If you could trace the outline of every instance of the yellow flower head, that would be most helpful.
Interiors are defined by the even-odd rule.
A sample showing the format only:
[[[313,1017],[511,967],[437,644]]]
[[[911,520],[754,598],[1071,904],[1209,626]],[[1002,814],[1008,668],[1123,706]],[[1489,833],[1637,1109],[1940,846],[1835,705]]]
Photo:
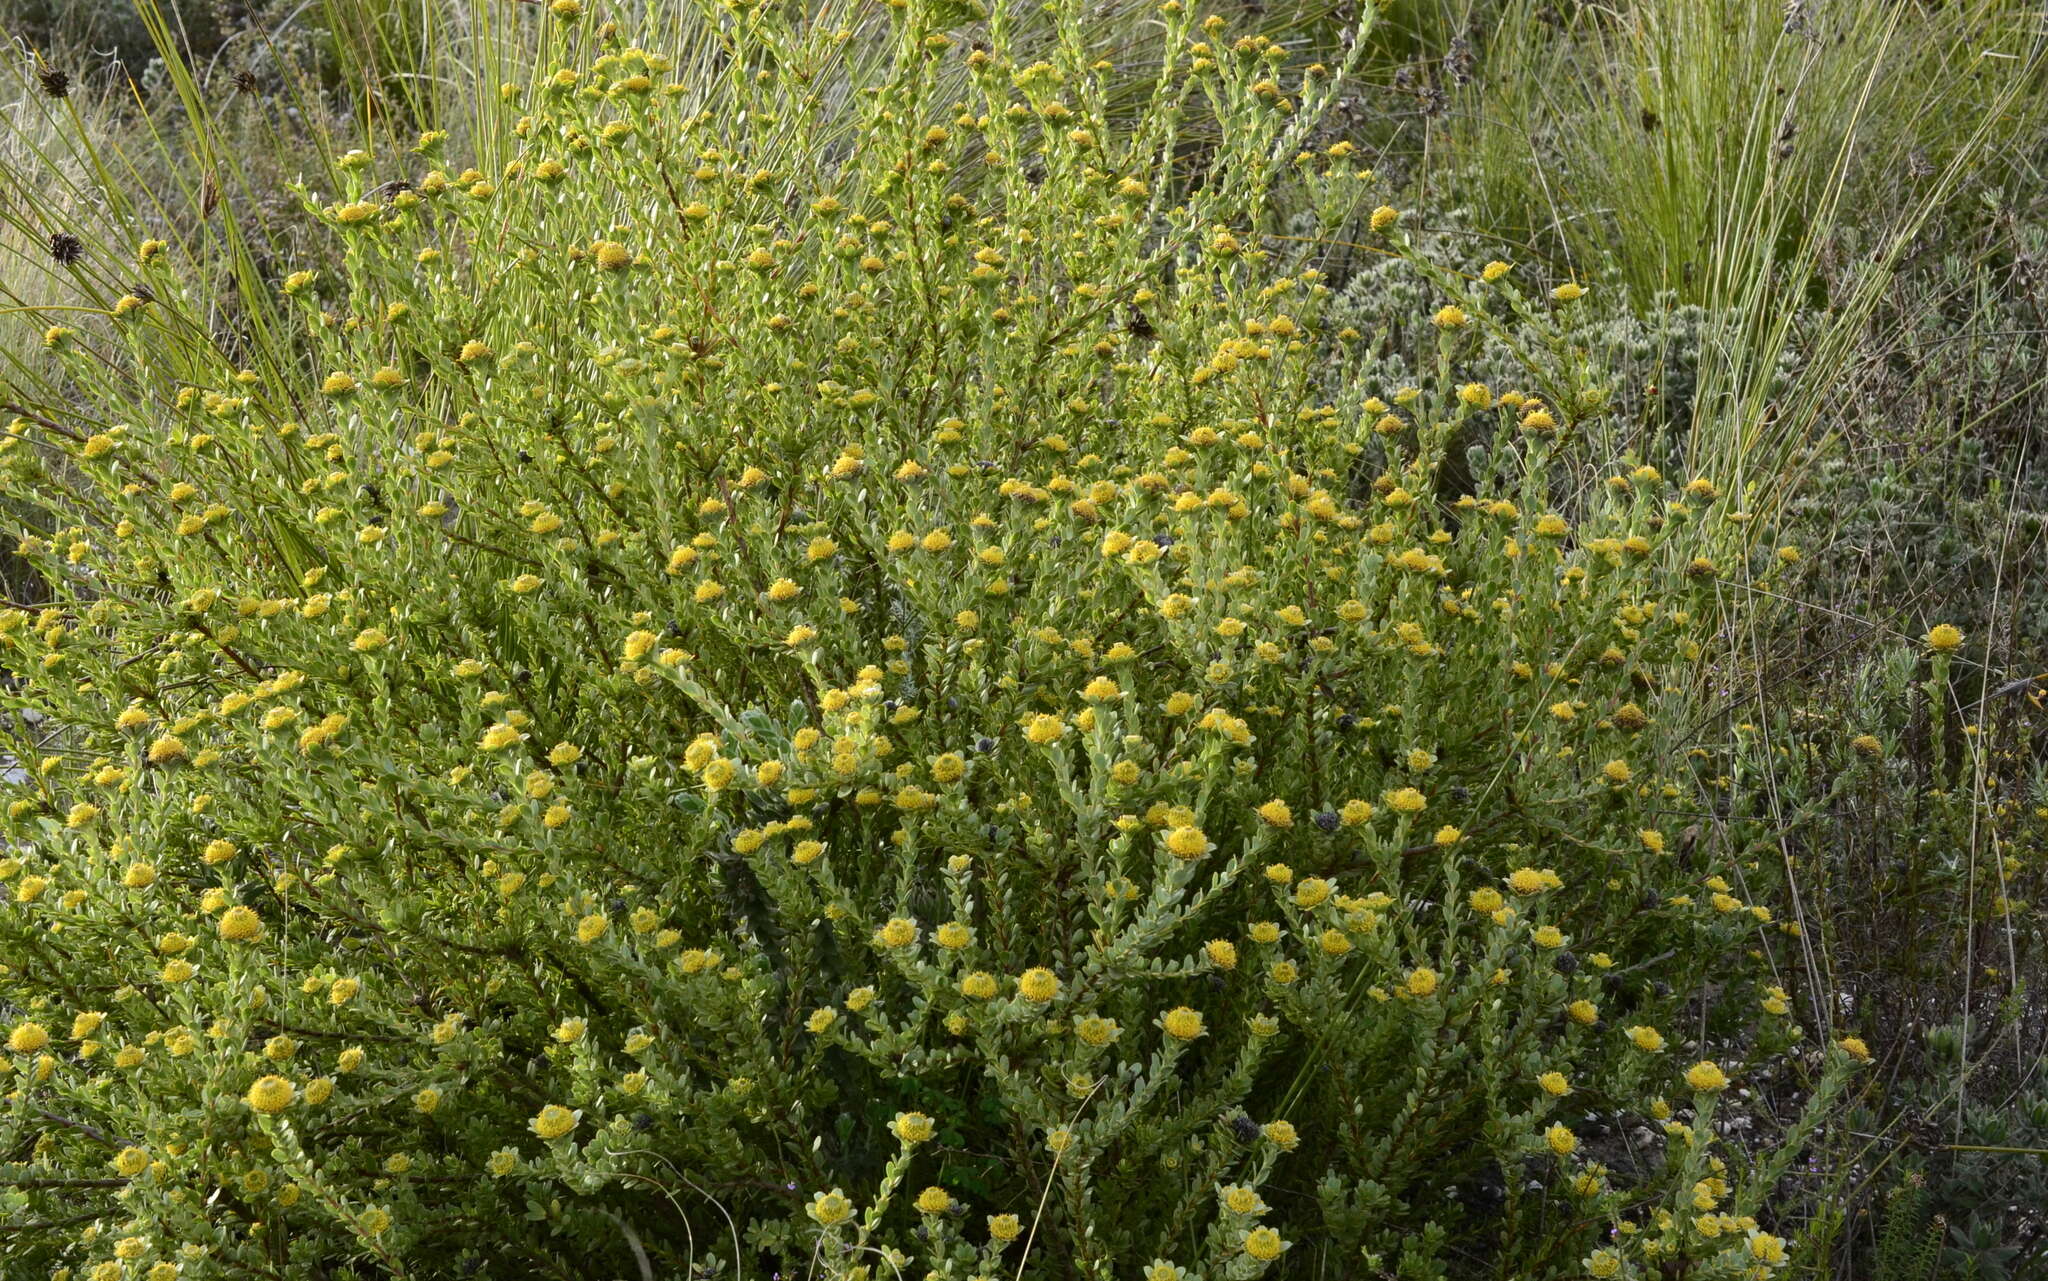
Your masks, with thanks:
[[[576,1128],[579,1122],[578,1114],[560,1105],[550,1104],[543,1107],[529,1123],[530,1128],[540,1138],[551,1141],[564,1137]]]
[[[1054,972],[1044,967],[1031,967],[1017,979],[1018,993],[1027,1000],[1041,1004],[1048,1003],[1057,998],[1061,989],[1061,982]]]
[[[1164,839],[1167,850],[1178,858],[1191,860],[1206,854],[1212,847],[1205,834],[1200,828],[1190,825],[1184,825],[1169,829],[1166,833]]]
[[[1244,1252],[1260,1262],[1269,1262],[1279,1257],[1287,1245],[1278,1232],[1270,1228],[1261,1227],[1246,1233],[1243,1244]]]
[[[1031,743],[1043,746],[1056,741],[1066,733],[1066,727],[1059,717],[1048,714],[1039,714],[1032,717],[1025,727],[1026,737]]]
[[[245,1096],[245,1101],[249,1107],[261,1114],[272,1115],[280,1113],[290,1106],[296,1097],[296,1091],[291,1082],[282,1076],[267,1075],[260,1078],[250,1086]]]
[[[818,1192],[807,1209],[807,1214],[823,1227],[831,1227],[850,1219],[854,1213],[853,1205],[837,1187],[828,1192]]]
[[[1685,1074],[1686,1081],[1694,1089],[1701,1092],[1711,1092],[1721,1090],[1729,1084],[1729,1079],[1720,1067],[1712,1061],[1702,1060],[1688,1069]]]
[[[1268,1208],[1254,1187],[1237,1184],[1221,1188],[1220,1197],[1225,1209],[1230,1213],[1244,1215],[1263,1214]]]
[[[999,990],[999,986],[995,976],[985,971],[972,971],[962,977],[958,988],[962,994],[972,999],[987,1000],[996,996]]]
[[[1091,1047],[1098,1048],[1108,1045],[1119,1039],[1122,1030],[1116,1021],[1098,1015],[1090,1014],[1075,1020],[1073,1026],[1075,1034],[1083,1043]]]
[[[901,1112],[893,1119],[890,1129],[903,1144],[914,1144],[928,1141],[935,1135],[935,1122],[928,1115],[918,1112]]]
[[[1204,1020],[1201,1013],[1183,1005],[1168,1012],[1161,1019],[1160,1026],[1167,1035],[1179,1041],[1191,1041],[1205,1034]]]
[[[219,920],[217,928],[221,938],[231,942],[248,942],[259,938],[263,932],[261,920],[253,910],[245,906],[239,905],[228,909]]]

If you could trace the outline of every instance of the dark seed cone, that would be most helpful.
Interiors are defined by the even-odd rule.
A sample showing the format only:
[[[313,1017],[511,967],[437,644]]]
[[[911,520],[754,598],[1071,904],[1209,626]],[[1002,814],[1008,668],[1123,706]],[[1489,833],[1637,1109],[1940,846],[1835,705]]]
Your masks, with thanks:
[[[61,99],[68,97],[71,83],[68,73],[56,68],[43,67],[38,69],[37,76],[41,89],[48,98]]]
[[[57,232],[51,235],[49,242],[49,251],[53,260],[59,265],[68,267],[79,261],[83,255],[84,247],[77,237],[67,232]]]

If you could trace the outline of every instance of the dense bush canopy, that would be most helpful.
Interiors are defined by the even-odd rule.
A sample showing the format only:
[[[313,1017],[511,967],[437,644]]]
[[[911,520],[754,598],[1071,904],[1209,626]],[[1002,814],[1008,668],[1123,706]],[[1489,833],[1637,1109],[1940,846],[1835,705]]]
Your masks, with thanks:
[[[1433,370],[1399,387],[1340,376],[1367,335],[1335,321],[1319,238],[1263,236],[1275,192],[1386,253],[1410,254],[1401,217],[1320,123],[1344,76],[1168,4],[1158,14],[1161,70],[1135,115],[1106,111],[1109,69],[1064,25],[1042,59],[1017,56],[1006,5],[899,4],[892,57],[854,80],[862,128],[803,148],[845,41],[826,18],[733,8],[723,80],[707,87],[556,0],[547,62],[504,94],[523,113],[490,174],[423,137],[413,155],[341,157],[346,189],[303,193],[340,265],[266,280],[289,331],[192,292],[179,252],[139,245],[135,288],[92,313],[42,316],[77,404],[17,410],[0,466],[37,513],[20,547],[51,597],[0,615],[12,754],[0,945],[10,1131],[33,1139],[0,1258],[77,1277],[742,1276],[1774,1275],[1796,1245],[1773,1194],[1865,1047],[1803,1038],[1782,985],[1776,869],[1695,840],[1738,747],[1703,741],[1686,698],[1737,569],[1763,583],[1797,558],[1762,541],[1738,494],[1620,447],[1608,390],[1557,342],[1584,290],[1496,263],[1470,277],[1409,255],[1432,289]],[[1725,1092],[1768,1081],[1790,1131],[1749,1153],[1712,1124]],[[1516,386],[1481,385],[1465,367],[1482,341],[1521,360]],[[1199,110],[1221,140],[1188,165],[1178,129]]]

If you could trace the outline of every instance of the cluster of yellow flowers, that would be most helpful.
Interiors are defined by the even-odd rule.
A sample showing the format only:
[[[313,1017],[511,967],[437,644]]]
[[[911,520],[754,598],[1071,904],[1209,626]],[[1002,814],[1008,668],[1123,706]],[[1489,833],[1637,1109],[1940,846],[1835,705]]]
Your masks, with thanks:
[[[1529,1216],[1531,1236],[1629,1224],[1593,1261],[1717,1256],[1755,1217],[1665,1229],[1714,1141],[1702,1119],[1671,1138],[1670,1170],[1625,1187],[1581,1151],[1584,1095],[1652,1114],[1682,1081],[1704,1115],[1729,1075],[1660,1060],[1679,985],[1724,964],[1784,1027],[1792,999],[1746,957],[1778,936],[1765,872],[1677,834],[1722,765],[1685,736],[1681,679],[1714,632],[1714,581],[1742,514],[1706,479],[1678,485],[1635,458],[1567,507],[1553,496],[1558,454],[1594,427],[1574,393],[1495,392],[1454,373],[1428,387],[1352,387],[1322,271],[1264,246],[1231,181],[1162,203],[1154,155],[1103,116],[1090,60],[1023,61],[956,38],[929,3],[890,6],[914,35],[847,157],[769,144],[812,100],[778,69],[736,61],[732,111],[701,103],[672,64],[554,0],[556,68],[503,96],[514,118],[496,171],[431,169],[385,197],[357,152],[321,216],[346,269],[293,272],[276,292],[315,377],[192,350],[114,383],[75,347],[52,343],[116,423],[74,446],[62,481],[0,453],[58,518],[20,547],[58,592],[47,609],[0,612],[0,656],[72,737],[64,755],[18,752],[27,780],[9,794],[3,956],[11,1091],[80,1124],[49,1149],[85,1162],[83,1134],[118,1134],[121,1213],[241,1267],[286,1232],[394,1261],[486,1234],[505,1258],[556,1261],[563,1239],[616,1262],[624,1235],[681,1268],[669,1175],[707,1171],[774,1259],[850,1279],[886,1263],[992,1277],[1031,1222],[1088,1271],[1255,1276],[1312,1231],[1373,1252],[1422,1232],[1451,1194],[1505,1161],[1552,1160],[1572,1216]],[[1331,102],[1337,76],[1167,4],[1168,56],[1216,84],[1238,173],[1362,196],[1349,146],[1275,154],[1268,133]],[[1530,309],[1503,263],[1433,313],[1446,334]],[[828,59],[839,38],[739,5],[734,21],[784,40],[778,67]],[[1458,492],[1441,465],[1454,437],[1492,436],[1498,465]],[[936,111],[920,77],[956,59],[962,100]],[[202,1189],[237,1188],[232,1223],[202,1230]],[[1399,250],[1399,216],[1384,207],[1365,222]]]

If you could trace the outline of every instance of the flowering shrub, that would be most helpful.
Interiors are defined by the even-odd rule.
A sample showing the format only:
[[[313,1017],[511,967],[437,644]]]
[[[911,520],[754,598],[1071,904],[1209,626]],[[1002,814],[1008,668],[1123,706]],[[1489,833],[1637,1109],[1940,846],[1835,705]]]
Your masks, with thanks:
[[[81,1277],[641,1274],[1242,1277],[1317,1273],[1770,1276],[1793,1247],[1765,1198],[1863,1046],[1804,1051],[1769,969],[1768,872],[1681,837],[1719,763],[1688,739],[1688,680],[1713,632],[1715,575],[1745,548],[1733,498],[1626,460],[1567,505],[1552,484],[1599,391],[1543,399],[1459,377],[1469,334],[1569,307],[1576,293],[1438,273],[1439,361],[1427,385],[1319,392],[1356,335],[1324,324],[1329,284],[1258,235],[1276,190],[1342,217],[1370,189],[1343,147],[1299,151],[1343,77],[1167,5],[1150,104],[1120,122],[1084,44],[1019,56],[1003,6],[905,2],[849,146],[765,147],[768,125],[802,136],[845,42],[828,22],[733,6],[724,82],[695,87],[571,0],[554,2],[550,62],[525,86],[501,171],[347,156],[348,190],[307,202],[342,245],[344,270],[272,281],[296,335],[233,340],[156,247],[102,317],[45,316],[78,402],[19,406],[0,462],[42,515],[21,543],[53,602],[0,615],[18,782],[8,794],[0,998],[9,1021],[5,1259]],[[1815,1103],[1777,1152],[1723,1149],[1716,1100],[1765,1058],[1803,1070]],[[1476,428],[1494,441],[1470,495],[1431,497],[1446,441]],[[1176,122],[1200,98],[1222,126],[1204,165],[1183,164]],[[1396,212],[1369,223],[1398,252]]]

